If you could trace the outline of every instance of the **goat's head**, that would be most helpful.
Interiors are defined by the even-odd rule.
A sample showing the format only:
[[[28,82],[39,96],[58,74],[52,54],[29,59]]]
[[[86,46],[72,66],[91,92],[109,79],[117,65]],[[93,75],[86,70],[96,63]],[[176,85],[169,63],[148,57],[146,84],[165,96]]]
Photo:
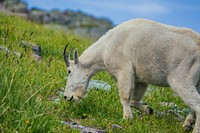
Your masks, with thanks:
[[[73,48],[71,49],[68,58],[66,52],[66,51],[68,44],[65,47],[63,55],[64,55],[64,59],[67,66],[68,74],[68,78],[67,83],[65,88],[64,97],[65,99],[69,101],[73,101],[78,102],[85,97],[86,93],[87,86],[90,78],[89,69],[87,67],[83,67],[81,63],[79,61],[78,54],[78,50],[76,49],[74,53],[74,60],[70,60],[70,56],[72,51],[73,51]]]

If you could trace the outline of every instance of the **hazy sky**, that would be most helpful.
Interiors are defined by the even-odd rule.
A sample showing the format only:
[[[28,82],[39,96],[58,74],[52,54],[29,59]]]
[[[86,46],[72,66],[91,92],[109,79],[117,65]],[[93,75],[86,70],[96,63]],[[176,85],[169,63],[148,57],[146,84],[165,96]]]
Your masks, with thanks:
[[[62,10],[69,9],[76,11],[80,10],[87,13],[94,15],[98,17],[106,17],[112,20],[114,24],[118,24],[124,21],[129,20],[135,18],[147,18],[158,21],[164,23],[182,27],[186,27],[191,28],[196,31],[200,33],[200,0],[22,0],[27,2],[30,8],[33,7],[38,7],[45,10],[58,9]]]

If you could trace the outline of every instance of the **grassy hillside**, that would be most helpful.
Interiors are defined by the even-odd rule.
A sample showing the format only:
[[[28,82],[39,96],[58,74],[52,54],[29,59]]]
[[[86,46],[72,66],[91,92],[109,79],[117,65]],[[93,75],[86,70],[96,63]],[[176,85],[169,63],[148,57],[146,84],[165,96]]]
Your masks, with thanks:
[[[100,90],[97,91],[93,90],[89,92],[88,97],[78,104],[69,102],[65,102],[62,98],[60,104],[53,102],[53,98],[58,96],[58,92],[65,86],[66,68],[62,56],[63,49],[66,43],[70,42],[70,46],[74,45],[78,48],[80,53],[89,46],[92,42],[59,32],[47,29],[40,25],[28,22],[19,18],[6,16],[0,14],[0,45],[7,47],[12,51],[19,52],[23,55],[21,58],[7,52],[0,50],[0,132],[17,132],[21,133],[26,132],[80,132],[60,123],[61,121],[76,122],[82,125],[87,126],[95,127],[99,129],[103,129],[109,132],[119,132],[119,129],[112,129],[113,124],[120,125],[124,129],[120,132],[141,133],[178,133],[183,132],[182,127],[183,121],[178,120],[176,115],[167,113],[169,114],[147,116],[133,109],[135,118],[130,122],[122,119],[122,107],[118,95],[116,83],[108,74],[104,72],[98,74],[93,78],[108,82],[112,87],[112,91],[108,92]],[[153,109],[165,112],[169,110],[174,110],[175,106],[162,106],[161,102],[171,102],[177,104],[177,107],[180,111],[186,107],[181,100],[169,89],[159,88],[159,89],[151,91],[145,96],[144,101],[153,107]],[[31,56],[31,49],[24,49],[21,45],[21,40],[34,43],[41,45],[42,51],[43,60],[39,62]],[[183,111],[180,114],[184,116],[187,114]]]

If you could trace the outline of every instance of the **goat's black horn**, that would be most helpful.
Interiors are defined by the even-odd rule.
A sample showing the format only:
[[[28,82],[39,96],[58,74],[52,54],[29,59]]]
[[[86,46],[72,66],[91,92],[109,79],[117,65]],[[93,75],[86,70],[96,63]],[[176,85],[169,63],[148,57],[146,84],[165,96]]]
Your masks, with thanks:
[[[71,66],[70,65],[68,58],[66,54],[66,50],[69,44],[70,43],[66,44],[65,48],[64,49],[64,53],[63,53],[65,64],[66,62],[67,67]]]
[[[72,52],[74,50],[74,46],[73,46],[69,53],[69,56],[68,58],[70,61]]]

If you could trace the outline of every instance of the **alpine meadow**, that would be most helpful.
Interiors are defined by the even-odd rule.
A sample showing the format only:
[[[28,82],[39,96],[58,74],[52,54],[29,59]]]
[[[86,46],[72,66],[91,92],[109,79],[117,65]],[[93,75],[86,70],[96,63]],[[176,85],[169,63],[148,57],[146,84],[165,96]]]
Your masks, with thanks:
[[[40,24],[27,21],[19,17],[0,14],[0,132],[4,133],[11,132],[19,133],[36,132],[62,132],[69,133],[80,132],[80,129],[75,128],[71,125],[64,124],[63,122],[69,122],[86,127],[89,127],[107,132],[138,133],[180,133],[185,132],[182,127],[185,117],[189,114],[190,110],[176,94],[170,89],[150,85],[143,101],[152,107],[155,112],[151,115],[146,115],[132,108],[134,119],[129,121],[122,119],[122,106],[120,102],[118,91],[116,83],[109,74],[105,72],[101,72],[92,77],[92,79],[103,81],[111,85],[111,91],[106,91],[102,89],[90,89],[86,98],[79,103],[67,102],[65,100],[61,93],[66,84],[67,72],[66,66],[63,59],[63,51],[66,44],[69,43],[69,50],[73,47],[78,48],[79,55],[94,42],[88,39],[78,37],[71,34],[67,34],[63,32],[50,29]],[[41,57],[39,60],[33,56],[34,52],[30,46],[24,46],[22,42],[28,42],[32,44],[36,44],[41,47]]]

